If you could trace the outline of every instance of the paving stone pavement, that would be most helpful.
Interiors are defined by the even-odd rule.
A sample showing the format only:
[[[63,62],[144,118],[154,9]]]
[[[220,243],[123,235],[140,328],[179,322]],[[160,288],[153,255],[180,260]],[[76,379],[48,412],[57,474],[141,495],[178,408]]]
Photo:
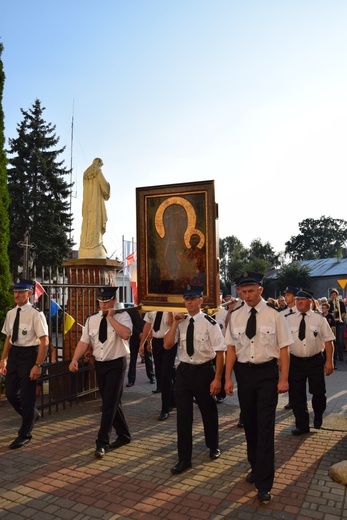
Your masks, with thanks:
[[[100,417],[100,400],[75,403],[50,415],[46,413],[36,426],[32,441],[20,450],[9,450],[8,446],[15,437],[19,424],[18,416],[4,399],[0,407],[1,424],[0,445],[0,518],[8,520],[30,519],[41,520],[105,520],[126,519],[151,520],[156,518],[171,520],[267,519],[306,520],[312,519],[335,520],[347,519],[347,487],[332,481],[328,475],[330,465],[347,459],[347,365],[339,361],[338,368],[327,380],[327,409],[322,428],[300,437],[293,437],[290,432],[294,425],[292,413],[284,409],[288,395],[280,395],[276,423],[276,470],[272,503],[259,506],[254,486],[244,482],[249,469],[246,455],[244,431],[236,426],[239,414],[237,397],[228,397],[219,405],[221,457],[215,461],[210,460],[204,442],[201,418],[197,408],[194,419],[194,445],[192,469],[178,476],[171,475],[170,470],[177,460],[176,447],[176,413],[172,411],[168,420],[159,423],[160,395],[152,393],[153,387],[146,378],[143,364],[139,362],[137,369],[137,380],[134,387],[124,389],[123,406],[133,435],[131,444],[107,454],[101,461],[94,458],[94,443]]]

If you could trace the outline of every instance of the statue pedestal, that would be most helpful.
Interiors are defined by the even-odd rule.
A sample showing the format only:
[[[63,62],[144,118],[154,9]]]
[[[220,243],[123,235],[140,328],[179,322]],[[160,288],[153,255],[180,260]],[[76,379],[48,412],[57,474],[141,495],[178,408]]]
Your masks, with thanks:
[[[88,316],[98,310],[97,295],[99,286],[116,286],[116,272],[123,267],[122,263],[114,260],[88,258],[90,259],[73,259],[63,263],[68,281],[68,286],[69,290],[66,311],[75,321],[74,325],[64,337],[64,355],[65,359],[71,358],[82,333],[82,329]]]

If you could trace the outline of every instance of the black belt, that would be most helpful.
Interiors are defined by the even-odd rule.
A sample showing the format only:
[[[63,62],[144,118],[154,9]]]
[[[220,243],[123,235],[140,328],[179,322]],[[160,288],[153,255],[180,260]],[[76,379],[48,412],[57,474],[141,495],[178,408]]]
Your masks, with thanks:
[[[243,363],[238,361],[237,362],[238,365],[254,367],[258,368],[258,367],[262,368],[260,367],[264,368],[268,366],[277,366],[278,362],[277,358],[273,358],[273,359],[267,362],[261,363],[255,363],[247,362]]]
[[[209,361],[199,364],[194,364],[181,361],[180,364],[194,368],[198,368],[202,367],[211,366],[213,365],[213,360],[209,360]]]
[[[16,348],[36,348],[40,346],[38,345],[22,346],[19,346],[11,344],[11,348],[15,347]]]
[[[296,356],[293,354],[289,354],[293,357],[297,359],[303,360],[307,360],[319,358],[323,357],[323,352],[319,352],[318,354],[312,356],[306,357]]]

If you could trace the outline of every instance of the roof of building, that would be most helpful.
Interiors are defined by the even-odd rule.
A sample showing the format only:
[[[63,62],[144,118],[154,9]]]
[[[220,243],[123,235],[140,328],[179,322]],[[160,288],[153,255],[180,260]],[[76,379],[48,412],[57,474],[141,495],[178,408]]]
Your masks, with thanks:
[[[325,259],[305,260],[297,262],[302,266],[307,266],[310,270],[309,277],[311,278],[334,277],[342,277],[347,278],[347,258],[329,258]],[[276,279],[279,271],[278,268],[274,270],[269,270],[266,274],[266,279]]]
[[[306,265],[310,270],[310,277],[318,277],[329,276],[333,277],[342,276],[347,276],[347,258],[328,258],[326,259],[306,260],[299,262],[302,266]]]

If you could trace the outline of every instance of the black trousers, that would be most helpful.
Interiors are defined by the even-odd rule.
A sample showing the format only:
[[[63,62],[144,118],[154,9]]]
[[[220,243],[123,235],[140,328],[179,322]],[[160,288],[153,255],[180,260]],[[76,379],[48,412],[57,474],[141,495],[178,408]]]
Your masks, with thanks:
[[[163,356],[165,352],[165,350],[163,346],[163,338],[154,338],[153,336],[152,341],[152,349],[154,364],[155,375],[157,383],[157,389],[161,391],[161,380],[162,364]]]
[[[171,408],[176,406],[175,393],[175,360],[177,352],[177,343],[169,350],[164,350],[162,354],[161,366],[160,383],[162,404],[162,408],[161,413],[168,413]]]
[[[236,362],[234,369],[238,387],[238,395],[247,443],[247,456],[255,477],[255,484],[258,490],[271,491],[274,479],[274,442],[275,416],[278,399],[277,387],[279,376],[277,361],[256,365]]]
[[[309,414],[307,404],[307,395],[306,391],[307,381],[309,391],[312,395],[312,407],[316,418],[321,418],[326,408],[326,390],[324,369],[325,357],[323,353],[307,358],[302,358],[290,355],[289,383],[291,390],[291,399],[292,409],[296,422],[296,427],[300,429],[309,429]]]
[[[95,361],[96,374],[100,393],[102,400],[102,412],[100,426],[95,446],[100,447],[109,445],[112,427],[115,429],[117,436],[126,438],[130,440],[131,436],[122,408],[121,398],[123,391],[124,379],[126,368],[126,357],[122,357],[114,360],[101,362]]]
[[[217,405],[215,399],[210,394],[210,385],[215,376],[215,370],[212,361],[206,364],[200,365],[191,365],[187,363],[179,363],[176,372],[176,382],[175,391],[177,411],[177,429],[178,439],[177,441],[179,461],[186,462],[190,462],[192,455],[192,437],[193,415],[193,397],[195,397],[198,406],[201,413],[203,422],[206,446],[210,449],[215,449],[219,447],[218,414]]]
[[[7,363],[6,386],[6,396],[9,402],[15,410],[22,418],[22,423],[18,433],[19,437],[31,439],[31,432],[35,423],[35,419],[39,415],[35,405],[36,395],[36,388],[37,382],[29,379],[30,372],[36,361],[38,349],[38,346],[28,347],[17,347],[12,345],[10,349]]]
[[[130,359],[128,373],[128,381],[134,383],[136,379],[136,367],[139,349],[139,344],[135,345],[130,345]],[[145,364],[146,370],[146,374],[149,380],[154,379],[153,362],[151,353],[149,353],[145,346],[144,351]]]
[[[344,324],[339,322],[336,326],[336,339],[334,342],[335,349],[334,350],[334,357],[335,363],[338,358],[341,361],[345,360],[344,359],[344,341],[343,337],[344,333]]]

